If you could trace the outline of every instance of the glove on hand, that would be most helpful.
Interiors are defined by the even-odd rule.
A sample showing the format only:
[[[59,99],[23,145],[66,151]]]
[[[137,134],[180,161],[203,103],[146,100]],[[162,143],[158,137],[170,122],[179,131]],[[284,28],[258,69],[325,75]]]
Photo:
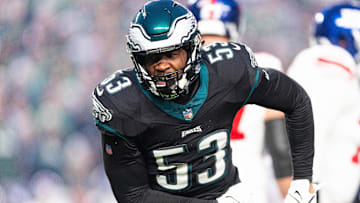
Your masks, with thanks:
[[[310,193],[310,181],[306,179],[299,179],[297,180],[293,180],[290,185],[290,187],[287,194],[284,202],[287,203],[316,203],[317,201],[317,197],[316,192],[319,188],[318,189],[317,185],[312,185],[314,186],[314,190],[313,193]]]
[[[222,196],[216,199],[218,203],[241,203],[241,202],[237,200],[233,197],[231,196]]]
[[[246,185],[243,183],[239,183],[235,185],[234,185],[228,189],[228,191],[221,196],[216,199],[218,203],[246,203],[249,198],[250,194],[250,193],[247,189]]]

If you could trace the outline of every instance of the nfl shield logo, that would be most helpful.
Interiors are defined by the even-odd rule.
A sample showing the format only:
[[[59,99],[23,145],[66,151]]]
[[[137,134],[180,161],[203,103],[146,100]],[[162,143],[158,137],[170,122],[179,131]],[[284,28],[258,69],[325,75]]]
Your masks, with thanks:
[[[108,155],[112,155],[113,154],[112,149],[110,145],[106,144],[105,147],[106,152]]]
[[[188,108],[183,111],[183,115],[186,121],[187,120],[192,120],[193,116],[193,113],[191,108]]]

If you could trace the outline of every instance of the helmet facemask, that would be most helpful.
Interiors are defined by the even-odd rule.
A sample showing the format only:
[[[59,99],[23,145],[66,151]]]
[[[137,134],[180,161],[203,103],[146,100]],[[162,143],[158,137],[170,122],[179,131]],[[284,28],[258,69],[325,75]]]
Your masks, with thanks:
[[[355,29],[357,30],[353,30],[352,33],[354,40],[353,38],[354,42],[354,55],[353,55],[357,64],[360,64],[360,29]]]
[[[153,50],[141,53],[132,53],[132,60],[135,65],[137,77],[144,88],[150,91],[155,95],[160,97],[166,100],[171,100],[176,98],[183,94],[185,94],[189,91],[189,87],[192,82],[196,79],[199,74],[200,70],[200,53],[199,55],[200,47],[200,36],[199,34],[190,42],[176,46]],[[185,49],[187,54],[186,65],[182,68],[176,71],[175,72],[157,75],[152,75],[146,70],[144,62],[144,57],[157,57],[156,54],[162,54],[173,51],[181,48]]]

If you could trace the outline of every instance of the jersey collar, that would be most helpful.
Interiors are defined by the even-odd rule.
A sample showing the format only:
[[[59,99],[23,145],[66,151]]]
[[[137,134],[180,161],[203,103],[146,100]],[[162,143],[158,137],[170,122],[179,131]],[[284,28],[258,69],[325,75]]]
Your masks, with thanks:
[[[169,115],[178,119],[185,121],[190,122],[194,119],[196,115],[207,98],[208,92],[209,73],[207,68],[205,64],[201,62],[200,77],[200,86],[196,93],[193,97],[188,103],[183,105],[170,101],[162,99],[154,95],[150,92],[144,89],[138,81],[138,84],[145,95],[158,107],[163,111]]]

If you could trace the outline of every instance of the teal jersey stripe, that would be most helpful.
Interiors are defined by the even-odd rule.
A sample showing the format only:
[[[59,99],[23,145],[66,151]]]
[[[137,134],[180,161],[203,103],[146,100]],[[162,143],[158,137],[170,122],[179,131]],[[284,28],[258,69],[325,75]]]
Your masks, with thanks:
[[[171,116],[184,121],[191,122],[198,112],[205,101],[208,95],[208,89],[209,75],[208,70],[205,64],[201,62],[200,67],[201,65],[200,74],[200,86],[193,98],[186,104],[184,105],[173,102],[172,101],[164,100],[154,95],[150,92],[142,88],[141,84],[140,86],[141,88],[144,93],[152,102],[166,113]],[[188,119],[185,119],[185,114],[187,113],[191,113],[191,111],[193,115],[192,117],[188,117]]]
[[[123,137],[125,136],[119,133],[119,132],[107,125],[102,123],[99,121],[95,119],[94,118],[96,125],[97,125],[104,129],[105,130],[119,137],[125,141],[129,143],[130,142],[126,139],[128,138]]]
[[[241,107],[242,108],[247,102],[253,93],[257,85],[259,77],[259,68],[257,68],[256,77],[254,84],[252,87],[252,88],[248,96],[244,102],[243,103]]]

